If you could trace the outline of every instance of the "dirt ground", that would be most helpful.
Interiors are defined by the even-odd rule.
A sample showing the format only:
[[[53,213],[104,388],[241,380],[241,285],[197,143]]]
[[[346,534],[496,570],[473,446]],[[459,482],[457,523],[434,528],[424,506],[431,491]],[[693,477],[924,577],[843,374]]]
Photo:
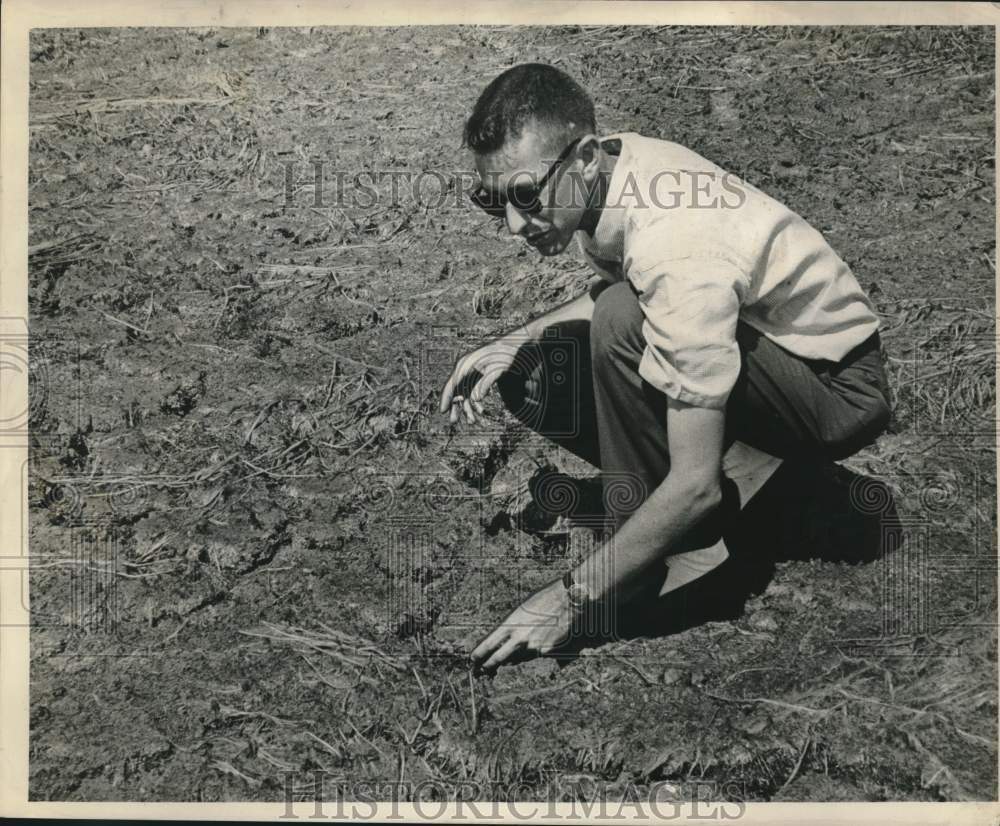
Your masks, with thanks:
[[[462,783],[493,784],[524,798],[573,799],[599,787],[614,798],[665,780],[679,798],[701,785],[727,800],[985,800],[997,797],[994,382],[994,49],[992,29],[819,29],[471,28],[36,31],[31,39],[30,196],[31,463],[26,475],[32,572],[30,795],[35,800],[280,800],[287,790],[308,799],[316,776],[419,785],[425,794],[453,797]],[[589,647],[567,662],[544,659],[474,677],[464,657],[471,644],[592,540],[586,528],[558,535],[527,490],[548,467],[586,479],[598,473],[519,429],[493,399],[490,426],[452,429],[435,411],[441,387],[459,353],[577,293],[589,274],[571,255],[542,262],[465,202],[454,180],[470,181],[471,159],[460,149],[461,124],[482,87],[503,68],[529,59],[560,64],[594,93],[602,131],[630,130],[680,141],[787,203],[826,235],[878,304],[896,411],[890,432],[849,461],[814,472],[786,465],[743,515],[730,564],[663,614],[663,628]],[[418,191],[373,178],[376,171],[427,172]]]

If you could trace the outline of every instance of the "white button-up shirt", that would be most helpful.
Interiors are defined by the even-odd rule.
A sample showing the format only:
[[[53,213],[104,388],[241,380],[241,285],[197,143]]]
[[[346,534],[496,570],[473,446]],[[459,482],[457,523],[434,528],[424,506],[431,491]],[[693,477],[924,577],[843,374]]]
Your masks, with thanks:
[[[580,231],[576,238],[590,266],[607,281],[629,280],[636,289],[645,318],[643,332],[647,345],[639,367],[640,376],[670,397],[698,406],[723,408],[740,370],[740,355],[735,336],[738,318],[790,352],[806,358],[838,361],[880,326],[874,307],[845,263],[804,219],[767,195],[681,145],[625,132],[604,139],[620,141],[620,153],[610,180],[606,203],[592,238]]]

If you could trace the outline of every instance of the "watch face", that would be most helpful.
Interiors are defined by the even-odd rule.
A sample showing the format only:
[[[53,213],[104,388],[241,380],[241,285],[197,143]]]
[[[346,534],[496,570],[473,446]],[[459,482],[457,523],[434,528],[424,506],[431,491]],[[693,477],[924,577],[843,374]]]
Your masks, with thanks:
[[[568,598],[572,606],[576,608],[581,608],[585,606],[589,597],[587,590],[581,584],[574,584],[567,589]]]

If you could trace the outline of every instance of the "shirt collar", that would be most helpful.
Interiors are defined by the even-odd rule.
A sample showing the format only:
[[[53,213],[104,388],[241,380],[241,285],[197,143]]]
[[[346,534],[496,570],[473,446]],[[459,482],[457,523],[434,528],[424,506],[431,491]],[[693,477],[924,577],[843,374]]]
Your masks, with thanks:
[[[625,222],[625,209],[622,200],[622,195],[628,176],[628,168],[631,155],[628,139],[631,133],[616,133],[602,139],[602,146],[607,150],[619,149],[618,159],[610,178],[605,203],[592,237],[583,232],[579,232],[580,242],[585,251],[594,256],[604,260],[620,262],[622,259]]]

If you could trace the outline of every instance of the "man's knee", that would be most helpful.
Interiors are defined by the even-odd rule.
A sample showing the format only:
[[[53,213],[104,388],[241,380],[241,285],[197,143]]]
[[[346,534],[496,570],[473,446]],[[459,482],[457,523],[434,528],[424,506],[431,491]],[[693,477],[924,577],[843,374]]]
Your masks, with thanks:
[[[610,286],[602,291],[595,302],[591,323],[591,351],[594,358],[604,357],[624,346],[631,349],[640,348],[643,341],[641,331],[644,316],[635,293],[628,282],[620,282]]]
[[[528,420],[537,414],[537,408],[539,401],[539,381],[538,372],[534,364],[528,365],[523,361],[515,364],[511,370],[505,371],[498,376],[495,385],[499,395],[504,405],[515,417],[523,422]]]
[[[828,429],[823,438],[823,447],[827,458],[834,460],[845,459],[871,443],[887,428],[891,419],[891,408],[885,399],[879,395],[872,398],[871,402],[866,405],[861,416],[852,422],[839,424]]]
[[[496,390],[506,408],[512,412],[516,412],[523,404],[525,395],[525,385],[524,378],[505,371],[499,375],[495,383]]]

